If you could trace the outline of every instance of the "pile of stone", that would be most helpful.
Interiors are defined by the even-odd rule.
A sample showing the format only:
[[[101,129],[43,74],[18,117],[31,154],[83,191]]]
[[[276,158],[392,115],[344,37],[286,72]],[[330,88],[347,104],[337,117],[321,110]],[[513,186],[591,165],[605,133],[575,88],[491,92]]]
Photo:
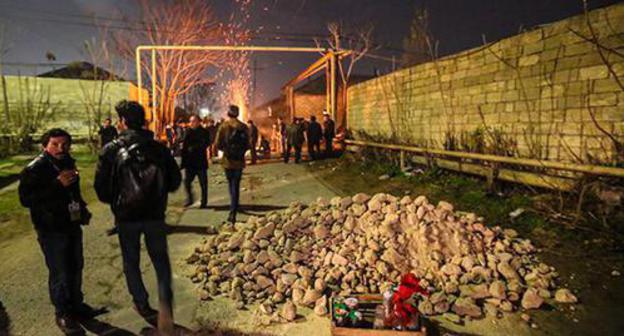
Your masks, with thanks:
[[[567,289],[556,289],[557,274],[554,268],[540,262],[535,255],[536,250],[529,240],[520,238],[514,230],[487,226],[473,213],[456,212],[451,204],[443,201],[434,206],[423,196],[398,198],[388,194],[368,195],[362,193],[349,197],[335,197],[329,202],[321,198],[309,205],[294,203],[284,210],[269,213],[263,217],[250,217],[246,223],[239,223],[232,229],[207,238],[186,261],[196,266],[190,279],[199,284],[202,300],[218,295],[229,295],[240,307],[259,302],[259,310],[273,321],[290,321],[296,317],[296,306],[312,306],[318,315],[327,314],[327,301],[330,294],[346,296],[356,293],[381,293],[405,273],[411,272],[421,279],[421,284],[431,290],[431,295],[419,304],[420,311],[426,315],[444,314],[449,320],[459,321],[463,318],[479,318],[485,315],[501,316],[503,312],[510,312],[520,309],[537,309],[547,300],[574,304],[577,298]]]

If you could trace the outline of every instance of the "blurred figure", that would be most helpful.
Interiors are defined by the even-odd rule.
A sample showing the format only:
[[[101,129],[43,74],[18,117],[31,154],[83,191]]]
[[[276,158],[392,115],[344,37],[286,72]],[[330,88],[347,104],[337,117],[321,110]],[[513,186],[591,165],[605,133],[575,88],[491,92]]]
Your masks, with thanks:
[[[250,143],[251,161],[251,165],[256,164],[257,160],[257,156],[258,134],[258,128],[257,128],[252,120],[248,120],[248,126],[250,134]]]
[[[326,148],[325,149],[325,153],[327,158],[332,157],[333,153],[333,139],[335,135],[335,124],[327,111],[323,111],[323,136],[325,143]]]
[[[197,115],[190,116],[190,126],[185,133],[185,137],[182,142],[181,159],[181,169],[185,170],[184,184],[187,197],[185,207],[191,206],[194,202],[194,196],[192,190],[192,183],[196,176],[199,180],[201,191],[201,199],[200,208],[203,209],[207,208],[207,173],[208,165],[207,150],[210,144],[210,136],[207,130],[201,126],[200,119]]]
[[[282,142],[282,135],[280,131],[279,130],[279,126],[278,124],[274,124],[272,125],[271,140],[271,144],[270,146],[272,151],[275,151],[279,153],[283,153]]]
[[[103,126],[99,129],[98,133],[100,136],[100,147],[103,147],[110,142],[117,138],[118,134],[117,129],[111,125],[111,119],[107,117],[104,121]]]
[[[320,153],[320,143],[322,135],[322,131],[321,126],[316,120],[316,116],[311,116],[308,124],[307,131],[308,150],[311,160],[315,160],[319,157],[316,156]]]
[[[296,117],[293,118],[293,123],[287,126],[286,132],[287,134],[287,147],[285,151],[284,159],[284,163],[288,163],[290,156],[291,149],[294,149],[295,159],[295,163],[298,164],[301,160],[301,152],[302,146],[305,140],[304,135],[304,131],[303,126],[300,119]]]

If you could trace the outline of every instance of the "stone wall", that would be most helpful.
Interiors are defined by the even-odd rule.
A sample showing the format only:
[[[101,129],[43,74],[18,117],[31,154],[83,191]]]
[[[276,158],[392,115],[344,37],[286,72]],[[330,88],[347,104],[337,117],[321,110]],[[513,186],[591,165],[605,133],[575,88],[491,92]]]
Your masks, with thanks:
[[[504,143],[509,155],[564,161],[609,163],[615,159],[614,143],[600,128],[622,141],[624,134],[624,91],[617,81],[624,82],[624,3],[589,12],[589,26],[586,15],[582,15],[538,27],[530,31],[490,44],[396,72],[352,86],[348,93],[348,127],[357,139],[368,136],[417,145],[451,149],[499,153]],[[597,44],[584,39],[596,36],[602,48],[598,51]],[[485,148],[479,145],[480,139],[485,139]],[[594,115],[599,127],[591,120]],[[610,50],[618,50],[618,55]],[[609,61],[604,61],[601,54]]]
[[[7,87],[7,93],[10,110],[19,108],[20,104],[26,102],[28,95],[38,103],[40,97],[47,97],[48,89],[51,104],[56,107],[52,121],[47,124],[46,128],[61,127],[77,136],[83,136],[88,134],[88,115],[85,101],[87,97],[97,98],[102,97],[103,117],[115,116],[114,105],[121,100],[130,98],[132,90],[137,91],[131,82],[105,82],[104,89],[100,96],[101,81],[29,77],[5,76]],[[4,98],[0,93],[0,107],[4,106]],[[4,123],[4,114],[0,118]]]

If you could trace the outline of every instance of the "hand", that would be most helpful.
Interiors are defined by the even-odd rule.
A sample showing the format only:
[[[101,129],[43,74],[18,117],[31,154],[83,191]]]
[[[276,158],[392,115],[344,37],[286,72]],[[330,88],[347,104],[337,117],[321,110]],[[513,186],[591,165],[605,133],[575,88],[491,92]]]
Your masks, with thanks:
[[[57,178],[61,184],[65,187],[68,187],[77,181],[78,175],[78,171],[76,170],[64,170],[60,172],[58,177]]]

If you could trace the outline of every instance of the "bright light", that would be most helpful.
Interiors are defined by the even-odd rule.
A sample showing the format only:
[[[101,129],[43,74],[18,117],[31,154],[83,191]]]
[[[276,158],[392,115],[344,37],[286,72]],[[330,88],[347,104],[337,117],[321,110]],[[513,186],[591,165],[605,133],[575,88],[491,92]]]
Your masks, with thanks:
[[[207,108],[200,108],[199,113],[201,115],[199,116],[203,118],[209,115],[210,114],[210,110]]]

